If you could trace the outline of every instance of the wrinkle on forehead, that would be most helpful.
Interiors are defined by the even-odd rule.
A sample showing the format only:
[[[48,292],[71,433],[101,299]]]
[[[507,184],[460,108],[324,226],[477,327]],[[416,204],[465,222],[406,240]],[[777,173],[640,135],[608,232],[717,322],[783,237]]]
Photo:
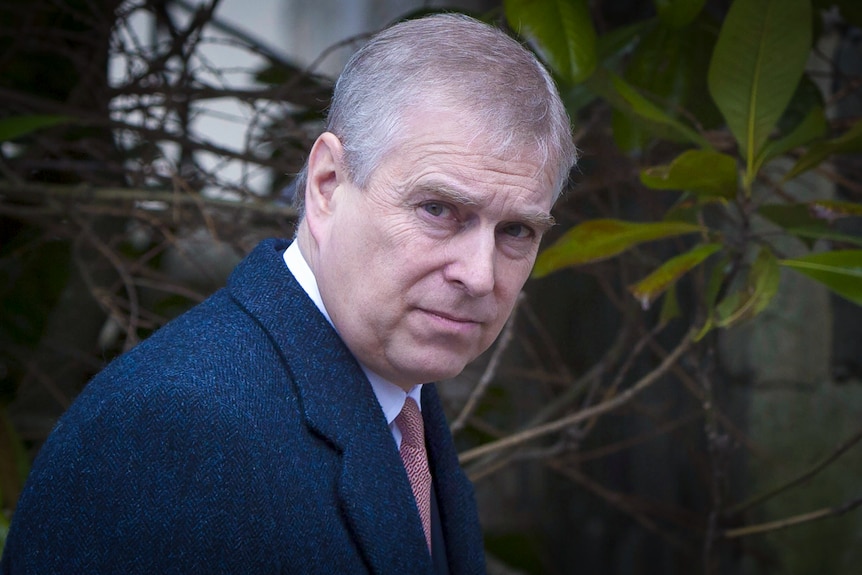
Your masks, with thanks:
[[[454,142],[442,139],[432,141],[423,141],[405,150],[400,158],[390,157],[395,173],[399,173],[403,178],[416,181],[426,174],[413,172],[404,174],[406,168],[419,166],[430,171],[449,169],[450,173],[464,180],[484,184],[493,184],[491,176],[499,177],[504,185],[533,190],[538,182],[540,188],[548,190],[551,196],[553,183],[538,161],[524,154],[517,156],[500,156],[492,154],[481,148],[471,148],[460,142]]]
[[[504,164],[515,163],[529,165],[534,171],[526,177],[533,179],[547,179],[550,186],[554,186],[555,176],[549,172],[550,165],[546,150],[541,146],[533,134],[516,134],[509,131],[504,135],[487,127],[486,123],[469,110],[465,110],[462,103],[457,101],[453,104],[445,104],[445,99],[440,103],[432,105],[425,104],[414,106],[404,124],[404,133],[400,136],[401,143],[392,150],[397,153],[400,146],[404,152],[417,140],[422,140],[429,144],[456,145],[462,148],[465,154],[474,154],[498,160]],[[448,132],[450,136],[456,136],[458,141],[449,141],[439,136],[439,128],[444,125],[455,126],[456,130]]]

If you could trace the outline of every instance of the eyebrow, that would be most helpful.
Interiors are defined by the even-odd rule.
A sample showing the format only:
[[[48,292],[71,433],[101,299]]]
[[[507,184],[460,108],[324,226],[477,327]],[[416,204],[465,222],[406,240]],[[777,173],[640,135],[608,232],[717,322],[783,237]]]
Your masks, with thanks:
[[[521,219],[526,223],[543,233],[557,224],[553,216],[547,213],[537,212],[538,213],[521,216]]]
[[[449,202],[460,205],[473,207],[478,206],[478,202],[461,191],[449,185],[440,183],[421,185],[416,190],[422,194],[427,194],[436,195]]]
[[[420,193],[437,195],[444,200],[455,204],[472,207],[479,205],[477,201],[458,189],[443,183],[432,184],[419,186],[417,189]],[[515,219],[520,222],[526,224],[543,233],[557,224],[555,220],[549,213],[538,211],[534,213],[526,213],[518,214]]]

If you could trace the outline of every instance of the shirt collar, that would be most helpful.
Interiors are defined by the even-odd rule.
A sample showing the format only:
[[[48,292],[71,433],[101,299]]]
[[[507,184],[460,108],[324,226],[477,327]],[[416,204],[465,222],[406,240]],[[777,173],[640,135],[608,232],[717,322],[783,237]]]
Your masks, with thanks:
[[[371,384],[373,390],[386,418],[388,424],[391,424],[400,412],[407,397],[412,397],[421,408],[421,384],[414,386],[408,393],[398,386],[390,382],[369,369],[360,362],[360,366]],[[282,256],[288,268],[302,288],[331,325],[335,327],[324,305],[314,274],[301,252],[297,241],[293,241]]]

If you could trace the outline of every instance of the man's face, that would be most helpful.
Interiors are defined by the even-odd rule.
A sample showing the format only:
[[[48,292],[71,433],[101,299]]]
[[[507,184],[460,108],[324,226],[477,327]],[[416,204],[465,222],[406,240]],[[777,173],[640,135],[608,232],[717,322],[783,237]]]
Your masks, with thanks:
[[[453,111],[420,114],[406,126],[402,145],[388,154],[362,190],[344,178],[335,186],[324,225],[316,226],[319,255],[315,271],[323,301],[339,333],[357,359],[373,371],[403,388],[456,375],[494,342],[510,314],[518,294],[532,269],[540,239],[552,221],[549,213],[553,200],[553,184],[532,153],[501,155],[487,153],[493,143],[460,125]]]

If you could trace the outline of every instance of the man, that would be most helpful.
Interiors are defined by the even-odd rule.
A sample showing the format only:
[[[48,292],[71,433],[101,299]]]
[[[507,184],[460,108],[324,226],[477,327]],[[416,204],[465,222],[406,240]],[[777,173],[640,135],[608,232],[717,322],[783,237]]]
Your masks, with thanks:
[[[471,486],[460,468],[433,381],[454,376],[491,345],[506,320],[531,269],[542,234],[553,223],[549,212],[575,159],[568,121],[550,77],[528,52],[498,30],[462,16],[440,15],[398,24],[375,37],[353,57],[337,83],[326,132],[315,141],[300,179],[304,212],[295,242],[265,241],[238,266],[225,289],[166,326],[96,376],[59,423],[38,456],[14,517],[2,563],[3,573],[482,573],[484,568],[481,534]]]

